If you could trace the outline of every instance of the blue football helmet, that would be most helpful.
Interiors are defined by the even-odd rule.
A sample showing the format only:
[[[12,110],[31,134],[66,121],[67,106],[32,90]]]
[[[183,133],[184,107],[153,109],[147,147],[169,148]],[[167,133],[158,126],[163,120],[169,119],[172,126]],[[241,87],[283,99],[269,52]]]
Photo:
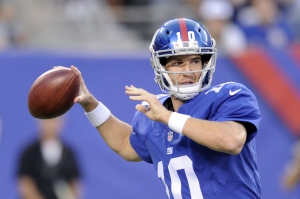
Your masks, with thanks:
[[[154,69],[155,77],[155,81],[160,87],[163,92],[170,94],[181,100],[188,100],[193,98],[210,86],[215,69],[217,56],[217,51],[215,47],[215,40],[210,35],[203,25],[193,20],[184,18],[178,18],[165,22],[156,32],[149,47],[151,54],[150,62]],[[201,73],[201,76],[199,80],[196,84],[186,85],[179,85],[178,82],[172,82],[169,76],[170,73],[174,75],[181,72],[170,72],[166,70],[164,65],[166,64],[164,60],[170,56],[185,55],[192,55],[200,53],[204,69],[196,71],[190,71],[190,73]],[[183,73],[189,73],[188,71]]]

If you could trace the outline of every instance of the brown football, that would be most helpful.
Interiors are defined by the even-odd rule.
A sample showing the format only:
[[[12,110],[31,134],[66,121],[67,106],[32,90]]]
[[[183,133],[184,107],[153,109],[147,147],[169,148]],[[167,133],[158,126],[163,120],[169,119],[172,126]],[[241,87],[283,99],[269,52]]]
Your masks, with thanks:
[[[79,94],[80,84],[79,78],[78,74],[74,71],[68,68],[56,68],[48,71],[44,73],[35,80],[30,89],[28,95],[28,108],[31,115],[36,118],[43,119],[49,119],[57,117],[62,115],[68,111],[74,104],[73,100]]]

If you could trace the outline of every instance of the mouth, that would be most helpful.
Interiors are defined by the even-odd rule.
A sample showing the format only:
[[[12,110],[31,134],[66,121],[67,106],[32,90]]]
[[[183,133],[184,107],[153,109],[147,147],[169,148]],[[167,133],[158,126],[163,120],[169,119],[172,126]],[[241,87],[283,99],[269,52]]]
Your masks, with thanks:
[[[187,85],[194,84],[194,82],[192,81],[187,81],[179,83],[179,85]]]

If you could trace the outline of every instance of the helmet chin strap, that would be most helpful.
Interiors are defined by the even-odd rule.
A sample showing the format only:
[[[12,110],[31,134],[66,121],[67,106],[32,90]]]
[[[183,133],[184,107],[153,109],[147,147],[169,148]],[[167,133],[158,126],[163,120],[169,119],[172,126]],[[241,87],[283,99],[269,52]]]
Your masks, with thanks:
[[[181,100],[188,100],[192,99],[197,96],[200,92],[199,90],[200,84],[200,82],[196,83],[196,84],[185,87],[181,87],[171,86],[170,89],[169,94]]]
[[[185,101],[185,100],[189,100],[195,98],[199,93],[200,92],[194,93],[185,94],[179,93],[174,93],[173,95],[171,91],[170,94],[177,98],[177,99]]]

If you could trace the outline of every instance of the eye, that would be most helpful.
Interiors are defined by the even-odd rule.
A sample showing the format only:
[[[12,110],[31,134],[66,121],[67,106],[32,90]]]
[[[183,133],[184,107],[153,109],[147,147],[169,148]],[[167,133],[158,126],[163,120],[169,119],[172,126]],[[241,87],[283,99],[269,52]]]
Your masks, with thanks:
[[[168,67],[177,66],[181,64],[181,62],[179,61],[173,60],[169,62],[165,65]]]
[[[170,66],[178,66],[182,65],[182,62],[180,61],[175,61],[173,62],[172,62]]]
[[[197,64],[201,63],[201,59],[193,59],[192,62],[193,64]]]

